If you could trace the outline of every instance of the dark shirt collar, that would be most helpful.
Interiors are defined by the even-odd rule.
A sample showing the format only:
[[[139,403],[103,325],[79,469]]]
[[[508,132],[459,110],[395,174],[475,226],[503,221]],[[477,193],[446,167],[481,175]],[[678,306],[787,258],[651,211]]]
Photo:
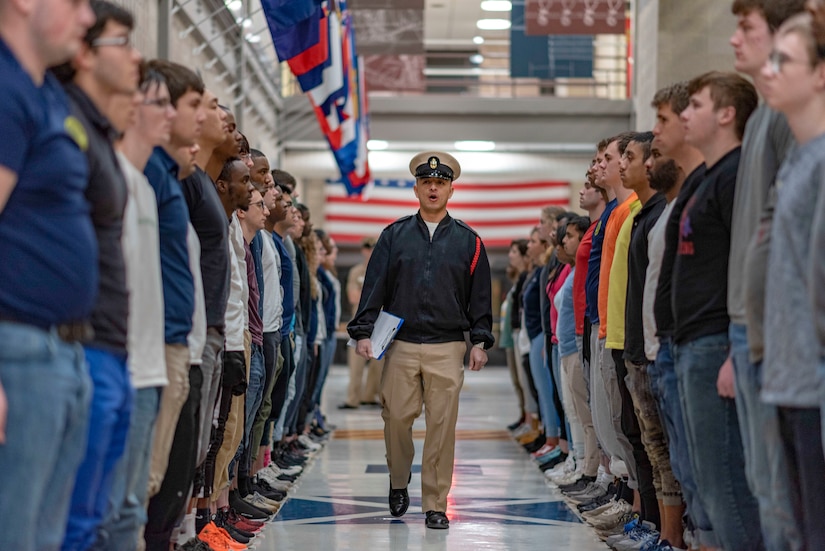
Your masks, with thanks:
[[[113,142],[119,138],[119,132],[114,128],[109,120],[98,108],[92,100],[82,89],[72,82],[64,84],[64,88],[68,96],[72,99],[89,122],[97,128],[99,132]]]
[[[712,176],[727,166],[728,163],[731,162],[731,157],[740,153],[741,149],[741,145],[732,149],[720,158],[712,167],[706,168],[705,177],[707,178]]]
[[[665,196],[661,193],[656,192],[658,193],[654,194],[642,208],[640,214],[648,212],[654,207],[665,200]]]
[[[156,146],[153,152],[153,156],[157,156],[158,160],[167,172],[176,180],[178,179],[178,174],[179,168],[176,162],[166,151],[163,147]]]

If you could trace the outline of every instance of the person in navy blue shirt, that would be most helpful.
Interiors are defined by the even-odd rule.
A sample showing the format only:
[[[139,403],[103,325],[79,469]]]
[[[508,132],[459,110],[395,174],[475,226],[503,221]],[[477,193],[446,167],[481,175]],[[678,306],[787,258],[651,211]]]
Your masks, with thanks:
[[[99,284],[96,302],[90,319],[95,336],[83,346],[94,388],[86,453],[77,474],[65,538],[62,545],[63,550],[86,550],[96,541],[98,529],[108,508],[108,501],[117,462],[124,452],[131,416],[134,393],[127,365],[127,322],[129,314],[125,264],[122,247],[123,219],[128,193],[125,179],[112,144],[128,124],[135,107],[120,110],[114,100],[123,95],[134,97],[138,87],[140,54],[129,42],[135,19],[130,12],[108,1],[100,0],[91,3],[97,21],[86,33],[82,47],[72,60],[53,69],[67,92],[73,114],[81,121],[88,139],[86,154],[89,167],[89,177],[86,194],[98,243]]]
[[[281,416],[282,410],[287,398],[288,384],[295,370],[294,353],[290,337],[294,327],[295,309],[293,278],[294,264],[283,240],[294,223],[293,214],[294,209],[291,195],[276,177],[276,186],[281,190],[281,200],[269,219],[275,221],[272,235],[281,263],[281,274],[280,281],[283,292],[283,308],[281,332],[281,354],[284,360],[282,370],[276,381],[272,393],[272,410],[269,418],[276,421]]]
[[[172,124],[169,143],[155,149],[143,172],[156,193],[160,236],[160,254],[164,301],[167,378],[169,382],[162,395],[156,423],[150,470],[148,520],[144,533],[147,550],[167,550],[175,523],[189,496],[189,489],[194,477],[194,466],[189,466],[197,447],[198,423],[202,370],[191,366],[187,338],[191,330],[194,305],[194,284],[190,269],[187,239],[189,212],[180,179],[190,176],[194,169],[191,153],[196,152],[206,116],[204,105],[204,83],[198,75],[183,65],[162,60],[152,60],[147,65],[148,69],[159,72],[166,81],[176,114]],[[190,395],[190,382],[198,388]]]
[[[98,283],[97,245],[85,192],[88,182],[88,165],[81,149],[88,145],[88,138],[80,121],[70,115],[67,97],[54,77],[45,73],[48,66],[65,62],[81,48],[81,38],[96,19],[87,2],[54,2],[38,0],[25,4],[0,1],[0,127],[8,137],[0,151],[0,309],[0,443],[0,488],[5,499],[0,499],[0,548],[24,551],[58,547],[63,538],[75,474],[83,456],[88,425],[91,387],[82,347],[77,342],[92,336],[88,321],[94,306]]]

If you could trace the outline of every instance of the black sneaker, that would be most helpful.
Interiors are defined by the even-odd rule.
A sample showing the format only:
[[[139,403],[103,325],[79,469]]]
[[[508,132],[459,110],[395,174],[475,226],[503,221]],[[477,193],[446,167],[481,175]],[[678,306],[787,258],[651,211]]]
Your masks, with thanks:
[[[568,454],[561,452],[559,454],[548,461],[540,465],[540,469],[543,473],[553,468],[559,464],[567,460]]]
[[[259,509],[248,503],[242,498],[240,496],[236,489],[230,492],[229,499],[230,507],[243,517],[255,520],[267,520],[270,516],[269,512]]]
[[[608,495],[610,494],[605,494],[594,499],[590,501],[577,505],[577,509],[582,513],[596,509],[614,500],[614,496]]]
[[[546,439],[544,435],[540,435],[534,440],[524,445],[523,444],[524,449],[530,453],[536,452],[543,447],[546,442]]]
[[[596,478],[594,475],[593,477],[587,476],[582,476],[580,479],[573,483],[564,485],[558,486],[559,490],[563,492],[563,493],[580,491],[587,487],[588,483],[595,482]]]
[[[507,427],[508,430],[512,432],[513,431],[517,429],[523,422],[525,417],[521,417],[513,423],[509,424]]]
[[[233,525],[228,522],[228,511],[220,510],[212,517],[217,527],[225,529],[234,540],[245,544],[249,542],[254,536],[254,534],[241,529]]]
[[[283,501],[286,497],[286,493],[276,490],[272,488],[267,485],[266,486],[254,482],[250,482],[249,486],[250,492],[254,494],[256,492],[265,497],[272,500],[279,502]]]

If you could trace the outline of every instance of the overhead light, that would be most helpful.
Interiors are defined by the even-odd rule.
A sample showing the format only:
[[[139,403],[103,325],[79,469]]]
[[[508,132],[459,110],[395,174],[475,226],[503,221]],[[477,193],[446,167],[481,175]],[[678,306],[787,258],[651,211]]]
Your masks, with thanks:
[[[229,10],[236,12],[238,11],[243,7],[243,3],[242,0],[235,0],[227,1],[225,0],[225,4]]]
[[[483,44],[485,41],[485,39],[481,36],[476,36],[474,37],[473,38],[473,42],[474,44],[479,45]]]
[[[481,2],[481,9],[485,11],[496,12],[508,12],[512,10],[512,3],[508,0],[485,0]]]
[[[260,42],[261,38],[259,34],[248,34],[245,36],[245,40],[250,43],[255,44]]]
[[[370,139],[367,143],[367,149],[373,151],[384,150],[388,149],[389,145],[388,141],[382,140]]]
[[[242,22],[242,27],[246,29],[252,26],[252,20],[248,18],[244,18]]]
[[[511,21],[504,19],[481,19],[477,21],[477,28],[484,30],[508,30],[511,26]]]
[[[455,149],[461,151],[491,151],[495,149],[495,142],[491,141],[467,140],[462,141],[457,141],[453,144]]]
[[[484,60],[484,59],[483,55],[479,54],[472,54],[469,59],[471,63],[476,64],[481,64]]]

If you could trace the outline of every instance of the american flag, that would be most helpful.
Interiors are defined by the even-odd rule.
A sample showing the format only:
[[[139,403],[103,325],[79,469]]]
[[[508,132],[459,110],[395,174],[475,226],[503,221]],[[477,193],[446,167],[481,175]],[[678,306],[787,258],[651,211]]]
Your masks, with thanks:
[[[454,183],[455,192],[448,204],[448,212],[454,218],[462,220],[479,233],[487,248],[507,248],[513,239],[528,238],[531,230],[538,223],[541,209],[549,205],[569,206],[570,182],[552,181],[504,181],[479,183],[459,182]],[[328,181],[326,187],[325,228],[338,243],[350,244],[357,243],[365,236],[377,237],[386,226],[399,218],[416,212],[419,206],[413,191],[414,180],[390,179],[376,179],[371,187],[359,197],[348,197],[345,188],[340,182]]]

